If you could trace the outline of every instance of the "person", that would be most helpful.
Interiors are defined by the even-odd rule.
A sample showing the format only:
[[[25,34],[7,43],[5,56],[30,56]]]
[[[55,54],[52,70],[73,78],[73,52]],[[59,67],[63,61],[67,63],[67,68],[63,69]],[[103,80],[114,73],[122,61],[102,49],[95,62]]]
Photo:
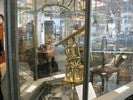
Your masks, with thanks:
[[[50,71],[53,72],[57,72],[58,70],[58,64],[55,59],[55,49],[51,46],[51,42],[49,42],[51,41],[47,42],[47,51],[49,62]]]
[[[48,57],[51,61],[52,57],[56,56],[55,55],[55,50],[50,44],[48,45],[47,46],[47,51],[46,49],[48,56]]]

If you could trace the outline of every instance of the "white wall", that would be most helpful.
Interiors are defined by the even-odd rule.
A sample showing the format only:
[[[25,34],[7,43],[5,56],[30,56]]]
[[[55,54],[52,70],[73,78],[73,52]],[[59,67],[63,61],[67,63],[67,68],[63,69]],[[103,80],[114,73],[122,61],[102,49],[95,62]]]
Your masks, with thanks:
[[[0,14],[4,14],[4,10],[3,12],[4,8],[4,0],[0,0]]]

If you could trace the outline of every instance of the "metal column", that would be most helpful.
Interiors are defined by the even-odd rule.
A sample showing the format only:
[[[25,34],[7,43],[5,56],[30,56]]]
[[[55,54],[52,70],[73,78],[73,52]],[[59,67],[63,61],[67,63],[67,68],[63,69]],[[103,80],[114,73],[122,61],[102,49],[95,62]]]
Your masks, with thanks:
[[[83,89],[83,100],[88,100],[88,91],[89,93],[88,89],[89,75],[90,61],[90,39],[91,25],[91,12],[92,14],[91,8],[91,4],[92,6],[91,0],[85,0],[86,7],[85,12],[85,56],[84,54],[85,59],[84,70],[84,74]]]
[[[34,47],[35,54],[34,59],[35,62],[34,67],[34,80],[37,80],[38,79],[38,75],[37,62],[37,0],[34,0],[33,2],[34,12],[35,10],[34,15],[34,27],[35,25],[34,29],[33,38],[33,42],[34,44],[33,43]]]
[[[8,100],[20,100],[19,98],[19,94],[18,77],[18,57],[17,52],[18,54],[17,35],[17,1],[15,0],[4,0],[4,11],[5,21],[4,19],[5,27],[5,41],[6,53],[6,57],[7,71],[8,83],[7,81],[8,85]]]

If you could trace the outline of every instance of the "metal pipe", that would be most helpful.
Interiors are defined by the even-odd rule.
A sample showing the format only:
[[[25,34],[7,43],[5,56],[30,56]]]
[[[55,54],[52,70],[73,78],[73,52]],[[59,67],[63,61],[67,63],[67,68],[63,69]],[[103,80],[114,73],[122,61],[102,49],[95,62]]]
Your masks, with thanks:
[[[34,16],[34,27],[35,25],[34,29],[33,38],[34,52],[35,53],[34,56],[34,62],[35,60],[34,69],[34,80],[37,80],[38,79],[38,75],[37,62],[37,51],[36,53],[37,49],[37,11],[36,13],[37,9],[37,0],[34,0],[34,5],[33,6],[35,11]]]
[[[86,0],[86,4],[85,15],[85,52],[84,56],[85,60],[84,67],[84,74],[83,78],[84,76],[83,85],[83,95],[82,96],[83,100],[88,100],[88,84],[89,80],[88,82],[89,78],[89,74],[90,62],[90,39],[91,25],[91,14],[92,12],[91,7],[92,3],[91,2],[93,1],[89,0]]]

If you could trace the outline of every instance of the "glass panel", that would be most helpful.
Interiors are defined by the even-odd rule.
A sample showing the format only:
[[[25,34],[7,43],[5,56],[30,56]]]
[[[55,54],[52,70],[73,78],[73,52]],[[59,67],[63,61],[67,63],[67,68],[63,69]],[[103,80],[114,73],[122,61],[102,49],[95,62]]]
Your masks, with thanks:
[[[55,95],[59,95],[59,89],[63,95],[59,96],[58,100],[64,97],[64,96],[73,99],[83,98],[79,96],[81,89],[81,83],[83,83],[83,67],[85,59],[84,56],[85,50],[84,52],[85,22],[85,0],[17,0],[17,11],[18,19],[17,23],[18,35],[19,60],[19,64],[20,90],[21,94],[26,93],[31,93],[29,96],[33,98],[39,98],[41,100],[45,98],[56,98]],[[104,94],[132,81],[132,40],[133,42],[132,33],[132,23],[133,17],[132,11],[133,9],[132,4],[133,4],[132,0],[93,0],[92,5],[91,27],[90,48],[90,64],[91,68],[89,69],[90,73],[90,83],[89,85],[93,92],[93,97],[98,97]],[[36,90],[36,87],[39,87],[43,90],[40,90],[38,96],[34,97],[32,90]],[[39,85],[43,84],[41,88]],[[76,90],[77,94],[74,94]]]
[[[73,98],[75,94],[74,95],[75,84],[82,83],[83,79],[83,60],[84,38],[84,26],[85,22],[84,11],[84,1],[82,0],[77,1],[71,0],[18,0],[17,4],[18,6],[17,11],[18,9],[18,34],[19,40],[18,38],[19,56],[19,68],[20,86],[21,98],[23,99],[26,93],[30,93],[32,95],[27,95],[31,98],[39,98],[39,100],[43,100],[43,98],[55,98],[55,95],[58,95],[60,90],[62,94],[59,98],[63,98],[64,96],[68,98]],[[39,84],[43,84],[42,88],[41,86],[42,91],[35,97],[34,96],[31,91],[35,89],[41,85]],[[52,95],[49,97],[50,93]],[[30,87],[32,88],[30,91]],[[36,83],[38,84],[33,84]],[[77,99],[77,94],[76,97]]]
[[[98,1],[100,0],[95,0],[95,3],[93,7],[93,14],[92,21],[93,19],[91,30],[91,57],[90,80],[92,83],[97,96],[100,96],[119,87],[132,81],[132,65],[133,67],[132,60],[132,53],[133,55],[132,48],[133,50],[132,45],[133,40],[132,35],[132,23],[131,23],[133,19],[132,13],[133,9],[132,7],[133,3],[132,0],[106,0]]]
[[[34,43],[35,39],[34,35],[35,29],[35,20],[34,13],[31,13],[32,10],[34,10],[33,3],[33,1],[31,0],[18,0],[17,3],[17,13],[18,19],[17,17],[18,21],[17,20],[18,27],[17,25],[18,32],[17,30],[18,40],[17,38],[18,42],[19,58],[19,74],[20,92],[21,92],[29,85],[34,81],[35,77],[35,69],[36,65],[35,60],[36,59],[35,56],[36,52],[35,54],[35,41]]]

